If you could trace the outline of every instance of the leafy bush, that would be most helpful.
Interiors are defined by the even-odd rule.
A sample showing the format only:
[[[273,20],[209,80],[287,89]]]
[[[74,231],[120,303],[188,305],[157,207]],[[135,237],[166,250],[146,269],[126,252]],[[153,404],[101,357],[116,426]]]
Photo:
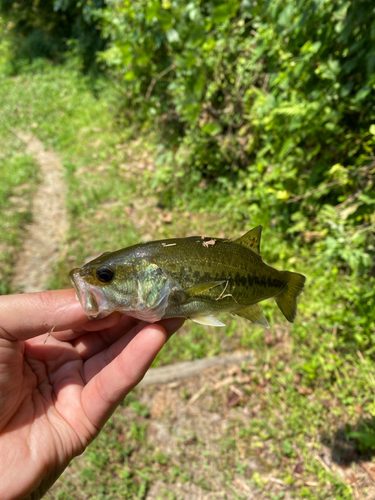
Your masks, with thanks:
[[[16,71],[24,60],[30,61],[39,57],[45,57],[61,63],[66,52],[73,52],[78,53],[82,60],[84,70],[93,69],[95,65],[96,51],[103,49],[104,42],[97,27],[93,15],[97,8],[103,7],[104,0],[73,1],[69,0],[34,0],[30,2],[19,2],[12,0],[0,0],[0,13],[11,23],[14,43],[14,56],[12,62]]]
[[[299,233],[306,243],[315,243],[324,262],[330,263],[338,261],[343,268],[360,271],[371,268],[374,251],[373,230],[375,226],[374,152],[375,140],[375,14],[371,1],[316,1],[255,2],[232,0],[228,2],[167,0],[129,2],[109,0],[105,9],[99,12],[105,37],[111,42],[99,56],[121,88],[125,110],[135,110],[145,123],[158,123],[165,131],[165,145],[159,157],[158,183],[167,201],[178,199],[187,186],[194,195],[217,209],[234,212],[238,219],[249,218],[256,222],[274,225],[282,233]]]

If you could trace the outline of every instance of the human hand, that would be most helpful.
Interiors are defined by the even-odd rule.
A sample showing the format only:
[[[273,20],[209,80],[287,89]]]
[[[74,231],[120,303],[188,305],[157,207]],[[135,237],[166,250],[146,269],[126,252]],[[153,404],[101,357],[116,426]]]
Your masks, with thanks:
[[[73,289],[0,297],[0,497],[3,500],[40,499],[61,474],[73,457],[81,453],[99,432],[116,407],[142,378],[157,354],[171,334],[183,324],[183,319],[169,319],[156,324],[149,324],[115,313],[103,319],[89,322],[76,298]],[[47,332],[55,327],[46,344]]]

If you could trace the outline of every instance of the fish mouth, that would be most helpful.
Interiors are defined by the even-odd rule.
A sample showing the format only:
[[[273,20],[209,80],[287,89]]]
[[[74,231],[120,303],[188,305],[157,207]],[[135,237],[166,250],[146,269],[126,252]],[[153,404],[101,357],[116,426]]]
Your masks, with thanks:
[[[73,286],[80,303],[89,320],[95,319],[99,319],[109,315],[110,314],[109,305],[104,291],[101,287],[90,284],[81,276],[81,269],[77,268],[69,272],[69,278]]]

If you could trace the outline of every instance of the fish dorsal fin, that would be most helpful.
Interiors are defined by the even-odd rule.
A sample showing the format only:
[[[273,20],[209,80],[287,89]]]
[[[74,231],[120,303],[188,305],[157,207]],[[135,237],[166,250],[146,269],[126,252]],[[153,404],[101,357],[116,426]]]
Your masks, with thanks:
[[[243,317],[263,326],[266,328],[270,328],[267,320],[264,315],[262,310],[258,303],[253,305],[242,307],[232,312],[239,316]]]
[[[207,316],[202,316],[190,317],[190,319],[197,323],[204,325],[215,326],[226,326],[214,317],[216,316],[210,315],[205,315]]]
[[[258,254],[260,254],[260,243],[261,237],[262,227],[263,226],[259,225],[248,232],[241,237],[232,242],[243,246],[249,249]]]

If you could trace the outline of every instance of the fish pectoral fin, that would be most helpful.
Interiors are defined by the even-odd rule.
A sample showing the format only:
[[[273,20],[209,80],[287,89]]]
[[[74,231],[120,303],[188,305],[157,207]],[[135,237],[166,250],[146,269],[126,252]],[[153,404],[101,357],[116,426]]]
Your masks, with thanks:
[[[264,315],[262,310],[259,304],[254,304],[249,306],[243,307],[232,312],[235,314],[250,320],[255,323],[262,325],[266,328],[271,328],[267,320]]]
[[[204,316],[200,316],[192,317],[188,318],[199,324],[213,326],[226,326],[218,320],[212,315],[208,315]]]
[[[261,238],[262,226],[260,225],[251,230],[241,237],[232,241],[235,243],[243,246],[249,249],[258,254],[260,254],[260,242]]]
[[[217,281],[201,283],[184,289],[183,291],[186,297],[186,301],[197,295],[198,295],[210,289],[225,283],[227,281],[223,280],[220,280],[222,281]]]

